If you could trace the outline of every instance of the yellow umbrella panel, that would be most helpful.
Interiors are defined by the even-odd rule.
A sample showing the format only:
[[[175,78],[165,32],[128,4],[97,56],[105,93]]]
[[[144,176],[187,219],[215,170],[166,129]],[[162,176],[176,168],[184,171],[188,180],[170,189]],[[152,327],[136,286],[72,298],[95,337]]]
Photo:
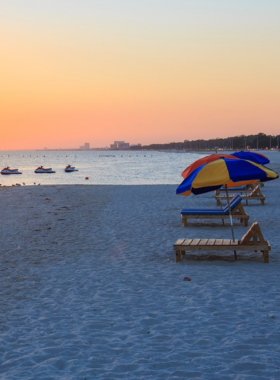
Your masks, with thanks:
[[[183,182],[179,186],[176,191],[176,194],[181,195],[200,194],[218,189],[223,186],[232,187],[241,186],[244,184],[254,183],[260,180],[263,182],[278,178],[277,173],[261,165],[245,160],[240,159],[238,160],[231,160],[222,158],[220,159],[201,166],[197,168],[187,176]]]

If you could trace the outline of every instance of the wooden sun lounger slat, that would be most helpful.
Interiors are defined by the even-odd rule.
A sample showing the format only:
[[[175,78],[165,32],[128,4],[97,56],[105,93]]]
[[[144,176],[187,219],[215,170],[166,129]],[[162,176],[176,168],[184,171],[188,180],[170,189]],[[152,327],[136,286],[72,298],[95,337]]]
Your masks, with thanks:
[[[197,244],[199,243],[201,239],[193,239],[193,241],[189,244],[193,246],[199,245]]]
[[[187,246],[216,246],[214,247],[221,246],[236,246],[240,244],[240,243],[236,238],[235,240],[229,239],[178,239],[174,245],[175,247],[176,245],[179,249],[180,245],[183,248]],[[249,245],[252,244],[250,243],[252,242],[245,243]],[[258,242],[259,245],[263,242]]]
[[[207,243],[209,239],[201,239],[198,245],[206,245],[206,243]]]
[[[216,239],[215,244],[215,246],[218,246],[223,245],[223,239]]]
[[[185,239],[184,243],[182,244],[186,245],[190,245],[193,240],[194,239]]]
[[[175,244],[177,246],[182,245],[182,242],[183,244],[186,239],[178,239]]]
[[[223,239],[223,245],[231,245],[231,239]]]

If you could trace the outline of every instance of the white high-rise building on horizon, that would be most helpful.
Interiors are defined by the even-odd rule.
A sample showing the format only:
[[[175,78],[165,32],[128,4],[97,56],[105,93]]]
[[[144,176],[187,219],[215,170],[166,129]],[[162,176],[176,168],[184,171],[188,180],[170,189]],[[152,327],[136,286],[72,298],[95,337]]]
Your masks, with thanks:
[[[81,148],[79,149],[84,150],[89,150],[90,148],[90,143],[84,143],[84,145],[79,147]]]

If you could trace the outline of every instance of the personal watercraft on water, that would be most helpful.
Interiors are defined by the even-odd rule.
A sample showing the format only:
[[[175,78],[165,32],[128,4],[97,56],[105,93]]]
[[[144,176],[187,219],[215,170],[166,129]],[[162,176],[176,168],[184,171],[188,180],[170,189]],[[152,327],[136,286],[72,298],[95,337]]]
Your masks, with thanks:
[[[71,172],[78,171],[78,169],[74,169],[76,168],[71,166],[72,165],[67,165],[65,169],[64,168],[65,172]]]
[[[51,169],[53,168],[45,168],[42,166],[39,167],[33,172],[38,173],[44,173],[51,174],[49,173],[54,173],[56,172]]]
[[[22,172],[19,172],[18,169],[10,169],[9,167],[5,167],[7,168],[2,169],[1,174],[3,175],[18,174],[22,174]]]

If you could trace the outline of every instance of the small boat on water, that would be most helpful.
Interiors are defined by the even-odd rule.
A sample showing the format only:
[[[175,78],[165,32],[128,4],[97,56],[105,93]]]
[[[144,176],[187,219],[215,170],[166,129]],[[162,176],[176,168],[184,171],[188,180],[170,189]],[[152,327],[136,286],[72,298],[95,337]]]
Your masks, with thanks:
[[[45,168],[42,166],[39,167],[33,172],[38,173],[44,173],[51,174],[49,173],[54,173],[56,172],[51,169],[53,168]]]
[[[7,168],[2,169],[1,174],[4,175],[18,174],[22,174],[22,172],[19,172],[18,169],[10,169],[9,167],[5,167]]]
[[[64,168],[65,172],[71,172],[78,171],[78,169],[74,169],[76,168],[71,166],[72,165],[67,165],[65,169]]]

